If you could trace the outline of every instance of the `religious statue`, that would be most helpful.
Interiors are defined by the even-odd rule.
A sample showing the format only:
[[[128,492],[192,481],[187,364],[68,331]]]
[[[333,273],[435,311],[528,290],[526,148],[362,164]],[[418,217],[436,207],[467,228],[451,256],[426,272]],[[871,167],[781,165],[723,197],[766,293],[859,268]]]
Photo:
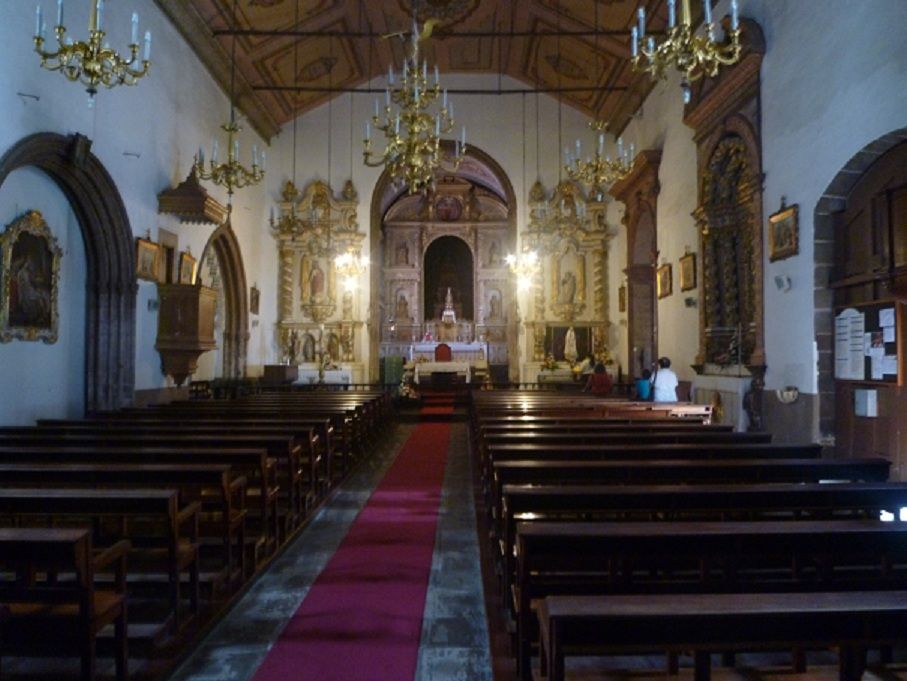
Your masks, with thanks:
[[[408,245],[406,241],[401,239],[397,243],[395,254],[395,265],[409,265],[409,256]]]
[[[408,306],[408,302],[404,294],[401,293],[397,299],[395,313],[395,320],[408,321],[410,318]]]
[[[488,267],[496,267],[501,265],[501,261],[498,243],[495,239],[489,246],[486,265]]]
[[[564,304],[573,303],[575,298],[577,282],[576,277],[573,272],[568,271],[563,274],[559,283],[559,288],[557,296],[557,304]]]
[[[501,319],[501,315],[500,298],[494,293],[492,293],[489,299],[489,313],[487,317],[488,320],[497,320]]]
[[[456,323],[456,315],[453,304],[453,299],[451,290],[448,286],[445,298],[445,303],[441,318],[442,322],[446,324],[451,324]]]
[[[324,287],[325,283],[324,278],[324,273],[317,261],[313,266],[309,276],[309,288],[310,298],[312,302],[317,303],[322,302],[325,296]]]
[[[286,350],[287,354],[287,365],[297,365],[297,358],[299,350],[299,340],[298,333],[294,328],[290,333],[287,340],[287,346]]]
[[[315,358],[315,343],[314,338],[310,333],[306,333],[302,343],[302,358],[304,362],[313,362]]]
[[[564,356],[566,360],[572,364],[575,362],[578,355],[575,334],[573,327],[571,325],[568,329],[565,335],[564,348]]]

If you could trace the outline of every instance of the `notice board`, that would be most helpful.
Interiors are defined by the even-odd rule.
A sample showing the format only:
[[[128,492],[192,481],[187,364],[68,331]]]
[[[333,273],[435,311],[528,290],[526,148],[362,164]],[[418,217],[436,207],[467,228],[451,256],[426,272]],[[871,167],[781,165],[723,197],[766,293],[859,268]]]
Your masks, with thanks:
[[[905,377],[904,365],[905,317],[904,303],[889,300],[843,307],[836,311],[834,326],[835,379],[903,385]]]

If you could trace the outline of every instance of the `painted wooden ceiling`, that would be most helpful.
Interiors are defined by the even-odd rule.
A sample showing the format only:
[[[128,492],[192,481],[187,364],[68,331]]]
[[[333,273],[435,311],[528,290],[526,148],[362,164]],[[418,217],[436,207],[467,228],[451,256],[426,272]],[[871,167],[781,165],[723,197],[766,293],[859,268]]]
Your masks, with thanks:
[[[399,71],[406,44],[402,36],[383,37],[397,32],[409,33],[414,13],[420,26],[428,18],[438,19],[432,35],[421,47],[430,64],[437,64],[442,74],[457,72],[507,75],[523,83],[526,89],[544,91],[594,118],[610,121],[612,129],[621,129],[652,86],[647,79],[632,72],[629,62],[629,33],[638,4],[645,2],[654,27],[664,23],[664,0],[155,0],[228,93],[234,52],[236,71],[235,101],[258,131],[268,139],[287,121],[353,88],[361,88],[374,77],[386,73],[390,63]]]

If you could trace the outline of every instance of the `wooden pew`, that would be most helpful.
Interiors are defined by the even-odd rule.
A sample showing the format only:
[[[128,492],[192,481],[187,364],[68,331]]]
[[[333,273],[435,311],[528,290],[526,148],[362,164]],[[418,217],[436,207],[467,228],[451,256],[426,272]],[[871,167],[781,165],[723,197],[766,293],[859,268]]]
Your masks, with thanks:
[[[826,591],[832,589],[903,588],[907,581],[907,524],[854,520],[824,521],[698,522],[519,523],[517,530],[517,567],[514,595],[516,602],[518,663],[523,680],[528,679],[532,627],[531,602],[554,594],[648,593],[717,592]]]
[[[228,449],[180,447],[167,448],[137,446],[133,447],[95,446],[59,442],[53,446],[26,445],[11,447],[0,444],[0,460],[21,463],[107,463],[131,464],[139,462],[148,463],[227,464],[237,473],[247,478],[247,514],[256,521],[251,528],[247,525],[247,536],[251,542],[256,566],[263,557],[277,551],[279,516],[275,463],[263,449]]]
[[[747,520],[877,518],[882,510],[893,511],[907,505],[907,482],[857,482],[828,484],[814,483],[746,485],[577,485],[505,485],[503,489],[502,516],[497,532],[500,555],[502,559],[503,591],[509,597],[509,588],[515,579],[516,523],[577,520],[590,521],[617,520]]]
[[[0,624],[0,651],[6,654],[63,656],[74,653],[81,658],[81,681],[95,680],[97,634],[100,630],[112,623],[115,633],[115,664],[117,681],[128,679],[126,599],[125,595],[126,557],[130,547],[128,542],[120,542],[97,554],[93,552],[90,532],[84,529],[0,528],[0,571],[13,574],[13,579],[0,580],[0,602],[5,604],[5,618]],[[112,569],[114,576],[113,589],[95,589],[95,573]]]
[[[115,519],[120,526],[112,541],[125,539],[131,542],[130,562],[134,567],[145,566],[154,572],[161,568],[168,579],[169,603],[173,631],[177,630],[181,622],[181,596],[180,577],[183,572],[189,574],[189,600],[193,615],[199,612],[198,519],[201,506],[196,502],[181,506],[176,490],[144,489],[107,489],[103,490],[47,488],[0,488],[0,516],[5,516],[4,524],[19,523],[28,518],[40,517],[61,523],[92,524],[94,520]],[[121,520],[149,520],[140,529]],[[113,523],[105,523],[104,530],[113,531]]]
[[[880,458],[832,459],[657,460],[555,461],[521,460],[494,462],[491,507],[495,518],[502,518],[501,508],[503,487],[508,484],[675,484],[800,482],[819,482],[825,480],[878,482],[888,480],[891,461]]]
[[[838,647],[839,651],[839,681],[860,681],[866,666],[866,649],[885,643],[907,642],[907,629],[903,625],[907,612],[907,591],[842,592],[759,594],[694,594],[630,596],[612,595],[590,597],[554,596],[546,598],[539,607],[542,648],[541,662],[548,681],[564,681],[564,658],[575,650],[589,656],[591,650],[604,654],[636,653],[655,650],[694,651],[694,681],[710,681],[710,651],[737,651],[804,646]]]
[[[287,496],[279,530],[283,537],[300,522],[305,512],[304,501],[306,494],[302,489],[302,477],[299,459],[302,449],[294,438],[285,434],[221,434],[214,438],[211,434],[177,433],[108,432],[101,426],[89,432],[69,432],[65,430],[47,430],[36,428],[0,428],[0,447],[32,447],[77,446],[100,449],[148,447],[186,449],[210,449],[215,451],[228,448],[263,448],[277,463],[278,485],[286,491]]]
[[[240,581],[246,576],[245,543],[245,503],[246,477],[235,475],[230,464],[137,463],[0,463],[0,488],[29,487],[71,488],[75,487],[154,488],[160,487],[179,490],[181,503],[198,502],[201,506],[199,536],[202,543],[207,538],[214,539],[222,552],[219,570],[229,583],[235,561]]]

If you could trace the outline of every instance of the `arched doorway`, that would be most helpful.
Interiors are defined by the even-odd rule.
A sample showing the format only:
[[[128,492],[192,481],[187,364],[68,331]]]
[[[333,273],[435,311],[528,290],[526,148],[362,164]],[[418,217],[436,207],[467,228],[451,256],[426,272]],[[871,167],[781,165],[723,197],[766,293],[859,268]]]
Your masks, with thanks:
[[[657,355],[657,306],[655,273],[658,253],[657,242],[657,199],[660,188],[658,177],[661,155],[660,150],[645,150],[640,153],[629,176],[612,186],[610,193],[626,205],[623,221],[627,229],[627,268],[628,360],[627,366],[631,376],[639,376],[644,369],[650,368]]]
[[[215,369],[215,377],[242,378],[245,374],[247,348],[249,339],[248,322],[249,312],[247,283],[238,241],[229,219],[209,237],[201,258],[203,276],[202,283],[218,290],[217,313],[218,365]]]
[[[432,310],[426,307],[425,283],[422,278],[424,253],[435,240],[447,236],[460,238],[471,252],[473,279],[471,319],[459,331],[461,337],[487,341],[492,372],[503,371],[508,365],[511,375],[517,370],[517,336],[518,322],[512,280],[504,261],[504,255],[514,250],[516,242],[516,200],[510,180],[498,163],[481,149],[470,147],[466,157],[457,168],[442,166],[438,174],[435,191],[430,194],[407,195],[405,188],[396,186],[385,171],[379,178],[372,197],[369,235],[372,266],[370,271],[369,380],[378,380],[380,357],[406,355],[413,339],[423,337],[425,320],[431,318]],[[446,153],[452,153],[453,145],[445,141],[441,144]]]
[[[858,438],[852,406],[852,384],[835,381],[834,360],[834,319],[836,306],[855,306],[879,300],[907,300],[907,283],[901,273],[907,265],[907,230],[904,225],[907,194],[907,128],[902,128],[876,139],[854,155],[832,180],[814,210],[815,269],[814,316],[818,357],[819,431],[822,440],[835,442],[838,453],[888,452],[892,454],[902,449],[892,436],[896,429],[887,427],[887,419],[865,419]],[[880,385],[878,400],[892,415],[903,411],[903,387]],[[898,470],[904,470],[899,461],[895,462]]]
[[[15,169],[32,166],[46,173],[64,193],[78,221],[84,243],[87,274],[86,311],[85,412],[115,409],[129,405],[133,401],[135,373],[135,309],[137,288],[133,236],[124,204],[113,180],[97,157],[90,152],[91,140],[81,135],[64,136],[54,133],[38,133],[22,139],[7,151],[0,161],[0,186]]]

